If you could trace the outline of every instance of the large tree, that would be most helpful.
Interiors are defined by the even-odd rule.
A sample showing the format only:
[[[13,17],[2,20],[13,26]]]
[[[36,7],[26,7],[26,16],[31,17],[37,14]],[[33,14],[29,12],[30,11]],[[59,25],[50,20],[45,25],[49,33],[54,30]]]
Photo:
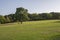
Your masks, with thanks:
[[[18,7],[20,8],[16,8],[16,13],[15,13],[17,21],[20,21],[22,25],[23,20],[24,21],[27,21],[29,19],[28,16],[28,10],[22,7]]]

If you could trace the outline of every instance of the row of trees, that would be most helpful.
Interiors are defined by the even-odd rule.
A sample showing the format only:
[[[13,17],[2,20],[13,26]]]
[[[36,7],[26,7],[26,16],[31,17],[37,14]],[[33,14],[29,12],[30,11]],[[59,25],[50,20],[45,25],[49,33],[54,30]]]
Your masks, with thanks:
[[[30,14],[27,16],[31,19],[29,20],[34,20],[32,21],[37,20],[45,20],[56,19],[60,19],[60,13],[56,12],[53,12],[49,13],[45,13],[38,14],[36,13]]]
[[[41,13],[37,14],[38,13],[31,13],[33,14],[28,13],[28,10],[22,7],[18,8],[16,8],[16,10],[15,14],[11,14],[7,15],[4,16],[0,15],[0,24],[8,23],[13,22],[21,22],[22,25],[22,22],[27,21],[32,21],[41,20],[45,20],[56,19],[60,19],[60,13],[56,12],[45,13]]]

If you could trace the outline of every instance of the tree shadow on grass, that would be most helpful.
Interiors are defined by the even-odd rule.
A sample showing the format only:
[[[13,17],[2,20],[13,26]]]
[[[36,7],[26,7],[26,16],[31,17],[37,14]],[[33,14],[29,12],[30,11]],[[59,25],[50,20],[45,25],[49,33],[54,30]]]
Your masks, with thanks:
[[[60,23],[60,21],[56,21],[53,23]]]
[[[50,38],[49,40],[60,40],[60,35],[55,35],[51,37]]]

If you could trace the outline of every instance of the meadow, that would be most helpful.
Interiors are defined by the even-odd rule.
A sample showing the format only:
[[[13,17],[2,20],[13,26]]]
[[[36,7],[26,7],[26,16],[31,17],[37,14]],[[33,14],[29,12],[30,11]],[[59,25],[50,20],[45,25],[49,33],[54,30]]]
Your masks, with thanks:
[[[0,24],[0,40],[60,40],[60,20],[45,20],[41,21],[33,21],[23,22],[23,24],[18,23],[20,24],[16,23],[18,22],[14,23],[2,24]]]

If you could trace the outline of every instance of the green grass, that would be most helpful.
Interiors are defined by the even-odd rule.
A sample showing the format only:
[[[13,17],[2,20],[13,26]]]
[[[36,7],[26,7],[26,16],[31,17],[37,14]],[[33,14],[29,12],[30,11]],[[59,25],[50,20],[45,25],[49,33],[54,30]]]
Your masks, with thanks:
[[[4,24],[0,24],[0,40],[60,40],[60,20],[46,20],[44,21],[33,21],[27,22],[23,22],[23,24],[14,23]]]

